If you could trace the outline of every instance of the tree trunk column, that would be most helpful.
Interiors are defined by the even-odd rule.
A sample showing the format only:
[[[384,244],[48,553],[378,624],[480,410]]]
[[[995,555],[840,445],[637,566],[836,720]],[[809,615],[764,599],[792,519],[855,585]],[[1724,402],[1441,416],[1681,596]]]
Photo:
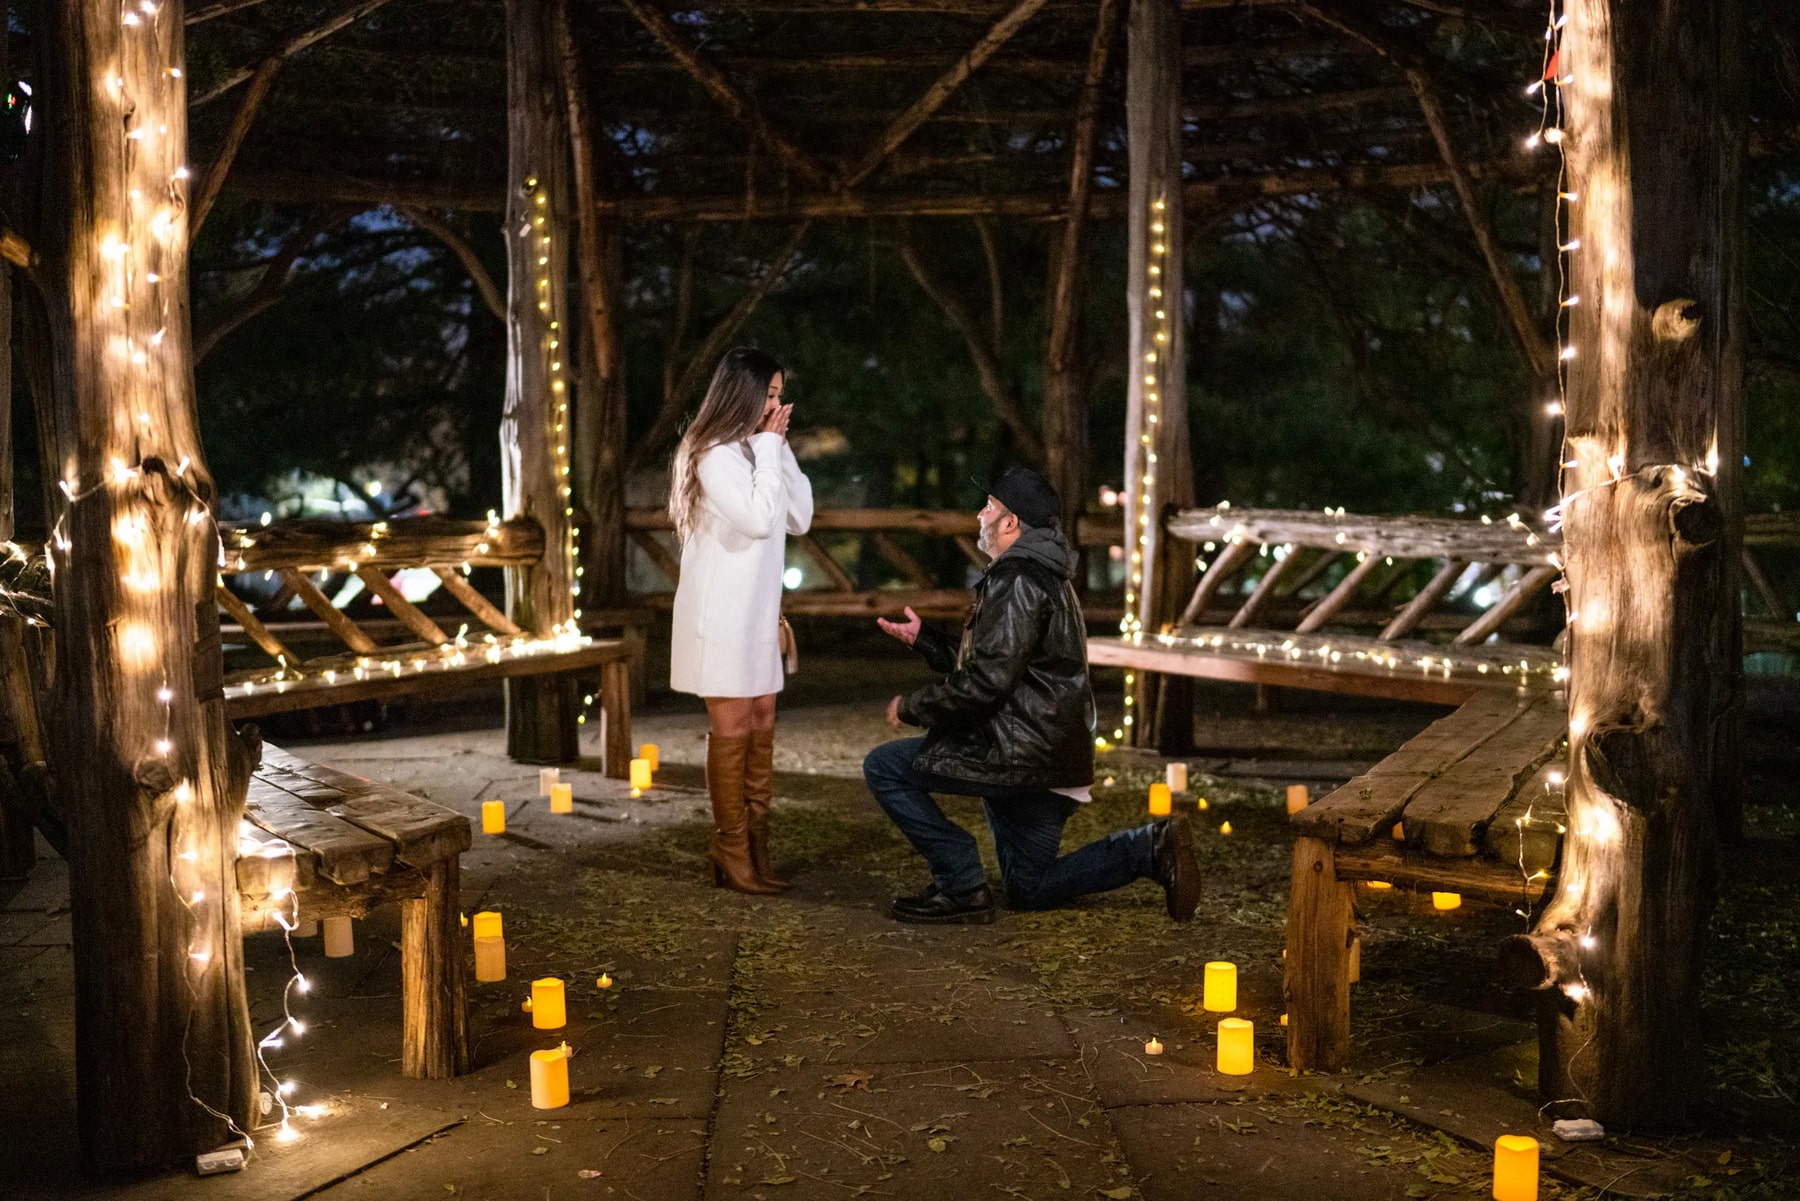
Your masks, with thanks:
[[[1183,283],[1180,0],[1133,0],[1128,19],[1127,95],[1129,152],[1128,399],[1123,489],[1127,570],[1123,634],[1154,638],[1177,615],[1192,577],[1191,559],[1164,555],[1161,519],[1166,504],[1191,501],[1192,475],[1186,418]],[[1143,746],[1157,740],[1159,731],[1191,720],[1191,713],[1157,713],[1155,702],[1169,691],[1148,673],[1127,672],[1125,725],[1127,742]],[[1174,710],[1185,709],[1176,695]]]
[[[508,362],[505,407],[500,431],[505,517],[529,516],[545,531],[545,558],[529,568],[507,570],[508,616],[532,637],[548,638],[575,633],[573,499],[569,438],[572,425],[569,403],[573,345],[566,317],[567,207],[569,150],[565,102],[560,83],[559,32],[553,0],[506,0],[509,155],[506,234],[508,271]],[[508,752],[523,762],[565,762],[577,756],[575,684],[569,678],[551,676],[507,681]]]
[[[1740,527],[1737,472],[1741,454],[1741,29],[1736,1],[1640,4],[1614,0],[1570,0],[1560,48],[1571,193],[1568,209],[1571,281],[1567,394],[1568,467],[1563,496],[1570,632],[1568,835],[1558,893],[1533,934],[1509,947],[1515,967],[1547,994],[1544,1098],[1614,1126],[1666,1126],[1678,1123],[1703,1090],[1698,1018],[1701,953],[1715,884],[1715,809],[1735,785],[1739,679],[1736,573]]]
[[[147,11],[112,0],[67,0],[38,9],[47,20],[40,86],[46,155],[39,230],[48,336],[50,433],[44,458],[63,488],[51,538],[59,635],[51,734],[55,788],[68,821],[75,960],[78,1118],[86,1162],[102,1171],[160,1164],[216,1145],[250,1126],[256,1079],[244,992],[235,859],[248,765],[225,721],[215,586],[220,543],[210,509],[215,494],[199,445],[189,348],[183,4],[168,0]]]

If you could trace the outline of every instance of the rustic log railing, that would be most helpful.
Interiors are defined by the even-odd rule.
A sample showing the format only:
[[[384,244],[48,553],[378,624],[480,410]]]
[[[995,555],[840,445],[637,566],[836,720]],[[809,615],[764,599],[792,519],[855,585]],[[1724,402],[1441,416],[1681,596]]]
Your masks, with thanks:
[[[816,512],[808,534],[789,536],[790,548],[827,581],[826,586],[788,590],[783,595],[782,610],[789,615],[854,616],[897,614],[908,605],[925,618],[960,618],[970,602],[963,568],[982,569],[987,561],[976,546],[979,524],[974,514],[941,510],[823,509]],[[666,511],[638,508],[627,512],[626,528],[629,541],[670,585],[670,590],[636,594],[636,601],[657,608],[669,608],[680,573],[679,549]],[[1103,547],[1119,543],[1122,526],[1117,519],[1083,517],[1078,527],[1078,541],[1084,546]],[[882,565],[881,574],[896,583],[866,587],[868,576],[857,570],[865,549]],[[820,535],[837,535],[829,541],[857,543],[856,558],[835,556]],[[1089,604],[1089,618],[1117,620],[1117,604]],[[960,552],[955,557],[941,551],[945,539]]]
[[[282,521],[265,526],[230,526],[223,530],[224,558],[215,598],[231,622],[225,633],[240,632],[274,663],[226,675],[227,710],[237,718],[502,679],[593,674],[599,678],[597,696],[604,721],[606,771],[622,777],[630,758],[629,675],[637,642],[629,638],[593,639],[569,627],[550,637],[534,636],[513,621],[467,578],[474,570],[530,567],[544,558],[545,534],[532,518],[499,519],[491,514],[487,523],[423,517],[377,522]],[[427,568],[443,587],[424,607],[407,600],[390,580],[391,572]],[[226,585],[228,578],[254,575],[277,578],[280,586],[260,606]],[[311,637],[322,628],[344,650],[309,660],[289,648],[297,633]],[[341,608],[326,594],[325,585],[353,576],[361,581],[369,600]],[[284,618],[297,599],[319,624],[297,629]]]

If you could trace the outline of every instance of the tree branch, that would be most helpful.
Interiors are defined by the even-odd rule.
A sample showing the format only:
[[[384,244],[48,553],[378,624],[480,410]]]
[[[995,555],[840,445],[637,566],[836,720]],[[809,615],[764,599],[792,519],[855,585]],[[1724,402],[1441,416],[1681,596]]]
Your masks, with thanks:
[[[663,11],[647,0],[619,0],[639,22],[681,65],[697,83],[720,103],[731,117],[751,130],[756,137],[794,170],[816,185],[829,186],[835,182],[833,173],[769,123],[756,104],[698,51]]]
[[[210,2],[198,4],[187,10],[184,24],[191,26],[261,4],[265,0],[210,0]]]
[[[868,153],[839,182],[840,190],[851,191],[874,173],[885,159],[939,109],[962,84],[1044,6],[1047,0],[1020,0],[981,37],[976,44],[889,125]],[[644,0],[623,0],[629,5],[641,4]]]
[[[290,279],[293,266],[300,256],[325,229],[335,222],[336,216],[316,215],[305,223],[274,255],[254,288],[240,300],[229,303],[229,307],[204,328],[195,332],[192,339],[194,363],[197,367],[225,336],[275,305]]]
[[[1117,23],[1118,0],[1102,0],[1079,97],[1072,139],[1067,211],[1061,235],[1061,245],[1049,303],[1050,327],[1048,337],[1047,363],[1052,373],[1072,368],[1076,305],[1075,292],[1079,284],[1084,235],[1092,190],[1094,152],[1100,92]]]
[[[982,247],[988,275],[991,336],[992,343],[997,347],[1002,344],[1004,336],[1004,289],[997,248],[990,221],[986,216],[978,216],[973,220]]]
[[[899,247],[902,258],[917,282],[961,335],[972,359],[980,385],[1001,421],[1012,431],[1020,446],[1033,459],[1042,461],[1044,449],[1042,436],[1019,407],[1006,380],[996,345],[986,337],[978,321],[966,305],[931,274],[917,253],[909,230],[903,229]]]
[[[190,205],[189,232],[190,244],[197,236],[217,198],[233,163],[265,99],[284,60],[279,57],[270,57],[259,63],[252,74],[247,91],[229,126],[219,152],[209,166]]]
[[[503,323],[507,318],[504,298],[473,245],[448,222],[426,209],[408,206],[397,210],[414,226],[434,236],[452,252],[468,273],[478,294],[490,312]]]
[[[352,0],[318,23],[290,34],[273,51],[259,59],[257,64],[234,69],[211,87],[189,96],[189,108],[193,109],[208,103],[252,79],[267,59],[287,59],[335,33],[354,24],[385,4],[389,0]]]
[[[730,310],[712,329],[677,377],[673,387],[664,394],[662,410],[632,453],[632,471],[640,469],[672,440],[688,398],[704,374],[708,372],[760,303],[777,284],[796,254],[811,224],[809,220],[797,226],[788,240],[770,261],[763,273]]]

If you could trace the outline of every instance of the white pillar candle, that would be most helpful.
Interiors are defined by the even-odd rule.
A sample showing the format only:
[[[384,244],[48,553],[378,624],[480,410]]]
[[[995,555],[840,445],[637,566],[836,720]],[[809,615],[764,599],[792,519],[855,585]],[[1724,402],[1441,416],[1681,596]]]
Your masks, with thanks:
[[[334,958],[348,957],[354,954],[354,940],[352,919],[344,916],[326,917],[323,922],[324,932],[324,955]]]
[[[560,781],[560,767],[542,767],[539,772],[539,796],[550,796],[552,787]]]
[[[1166,783],[1172,792],[1185,792],[1188,787],[1188,765],[1184,762],[1169,763],[1166,767]]]

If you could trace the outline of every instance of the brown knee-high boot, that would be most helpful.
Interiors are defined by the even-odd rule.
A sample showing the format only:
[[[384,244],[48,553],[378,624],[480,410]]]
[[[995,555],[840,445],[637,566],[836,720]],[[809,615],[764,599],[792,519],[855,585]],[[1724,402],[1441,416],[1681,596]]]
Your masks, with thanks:
[[[710,840],[708,856],[712,864],[715,884],[744,893],[766,895],[780,891],[758,879],[751,860],[745,800],[745,770],[750,738],[746,736],[722,736],[715,734],[708,739],[707,778],[714,818],[714,830]]]
[[[773,753],[774,729],[770,728],[751,731],[745,775],[745,802],[750,857],[755,874],[762,883],[783,891],[793,887],[788,882],[778,879],[772,872],[769,844],[769,818],[773,795]]]

